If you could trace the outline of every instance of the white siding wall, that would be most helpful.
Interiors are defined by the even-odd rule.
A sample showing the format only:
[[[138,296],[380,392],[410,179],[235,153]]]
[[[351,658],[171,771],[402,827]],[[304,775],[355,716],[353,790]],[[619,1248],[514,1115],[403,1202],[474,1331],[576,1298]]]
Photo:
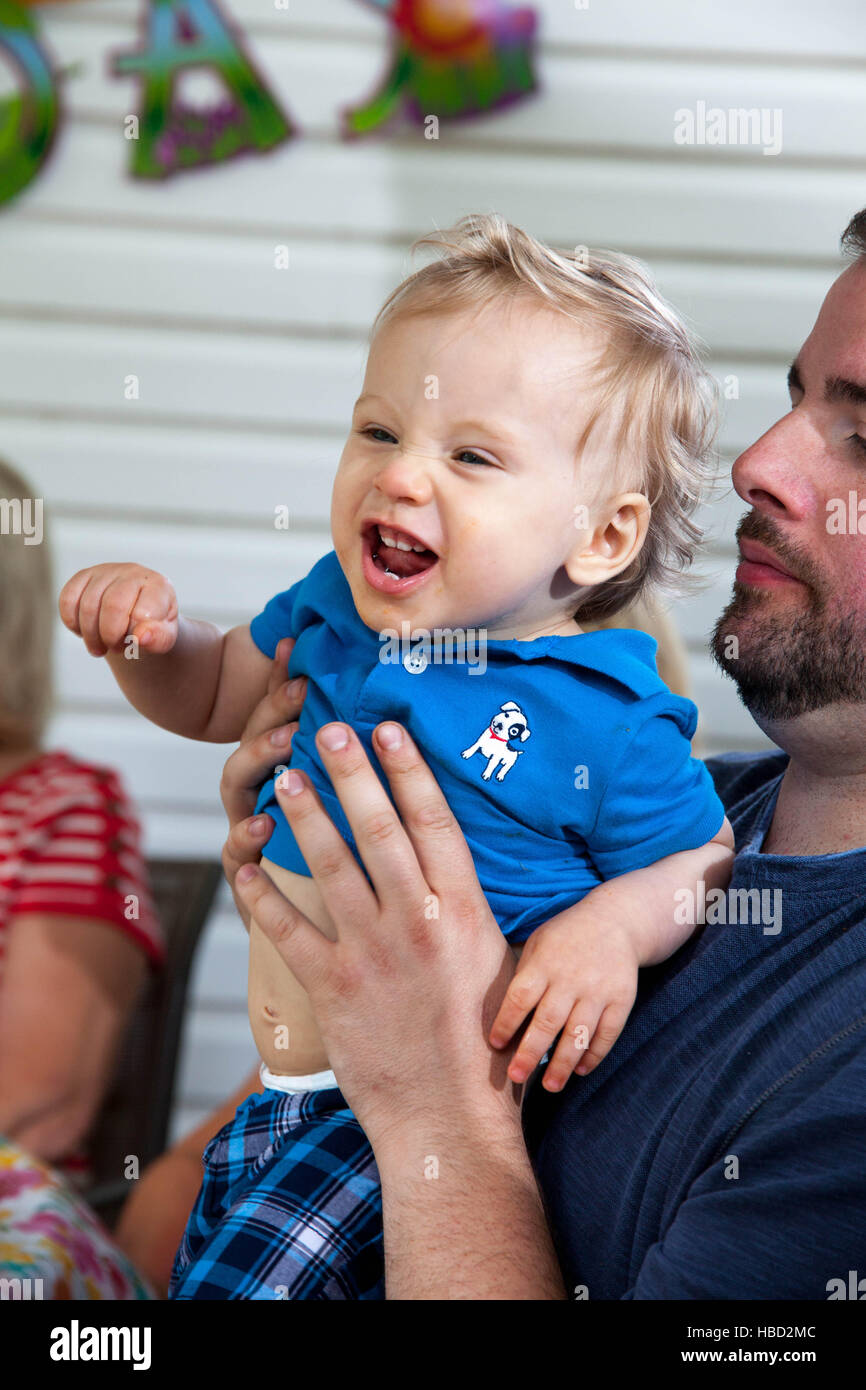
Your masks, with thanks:
[[[121,119],[139,106],[135,82],[108,77],[108,53],[135,46],[140,5],[132,0],[85,0],[35,11],[57,65],[76,69],[63,86],[65,119],[48,167],[16,203],[0,210],[0,452],[27,473],[45,502],[56,548],[58,583],[86,564],[113,558],[144,561],[173,578],[184,610],[227,626],[250,618],[271,594],[297,580],[326,549],[329,486],[362,370],[364,336],[380,300],[406,270],[410,239],[473,209],[495,209],[555,244],[609,245],[644,257],[711,348],[714,373],[739,377],[739,399],[728,403],[721,441],[727,464],[787,408],[784,374],[838,268],[838,233],[866,197],[866,25],[859,0],[726,0],[592,0],[585,11],[564,0],[541,2],[540,95],[502,114],[442,130],[438,143],[413,135],[343,144],[337,136],[337,112],[370,92],[385,64],[389,36],[380,16],[355,0],[292,0],[287,13],[268,0],[222,0],[283,107],[301,127],[301,136],[268,155],[150,185],[129,179]],[[120,768],[144,818],[149,853],[218,855],[224,832],[216,787],[225,749],[183,742],[148,725],[124,705],[106,668],[61,629],[57,641],[60,702],[50,741]],[[173,1130],[185,1127],[240,1080],[255,1059],[245,1015],[245,943],[226,891],[210,923],[195,975]],[[714,536],[703,566],[711,581],[703,595],[673,610],[689,645],[705,750],[762,746],[764,741],[705,655],[706,636],[730,589],[738,500],[728,489],[707,518]],[[674,111],[703,99],[708,105],[782,108],[785,150],[775,159],[755,149],[675,146]],[[272,529],[276,504],[288,503],[294,522],[288,535]],[[132,372],[141,378],[141,400],[125,401],[122,382]],[[274,270],[274,246],[290,246],[290,270]],[[203,76],[185,87],[185,96],[211,90]]]

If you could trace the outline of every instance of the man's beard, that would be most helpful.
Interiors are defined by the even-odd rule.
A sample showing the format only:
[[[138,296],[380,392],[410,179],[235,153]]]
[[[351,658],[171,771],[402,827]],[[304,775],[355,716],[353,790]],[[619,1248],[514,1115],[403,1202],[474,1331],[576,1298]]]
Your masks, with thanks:
[[[736,682],[741,699],[753,715],[773,722],[791,719],[835,703],[860,703],[866,700],[866,621],[848,613],[833,612],[822,582],[822,576],[811,560],[782,539],[771,519],[753,511],[741,519],[735,536],[765,544],[805,587],[799,594],[804,607],[793,617],[786,616],[784,605],[775,606],[773,593],[735,581],[732,599],[715,626],[710,647],[717,664]]]

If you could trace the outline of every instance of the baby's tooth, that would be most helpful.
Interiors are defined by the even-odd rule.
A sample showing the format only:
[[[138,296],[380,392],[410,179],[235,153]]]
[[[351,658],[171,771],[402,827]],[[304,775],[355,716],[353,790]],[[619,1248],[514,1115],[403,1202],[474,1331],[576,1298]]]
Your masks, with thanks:
[[[384,532],[379,528],[380,539],[382,543],[391,548],[396,548],[405,551],[414,551],[422,554],[427,548],[422,544],[412,544],[398,540],[390,534]]]

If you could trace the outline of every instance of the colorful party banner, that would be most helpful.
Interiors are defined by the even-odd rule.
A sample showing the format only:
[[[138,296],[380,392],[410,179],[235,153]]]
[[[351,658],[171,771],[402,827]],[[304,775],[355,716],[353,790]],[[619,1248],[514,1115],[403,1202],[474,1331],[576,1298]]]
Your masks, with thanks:
[[[386,15],[395,32],[389,69],[377,91],[363,105],[343,112],[342,123],[345,135],[359,135],[375,130],[401,115],[420,123],[478,115],[525,97],[537,87],[532,63],[537,14],[529,7],[513,9],[496,0],[362,0]]]
[[[218,0],[142,0],[141,46],[109,55],[109,70],[117,77],[134,76],[141,82],[141,112],[126,117],[123,132],[131,146],[131,173],[139,179],[158,180],[183,170],[225,162],[245,152],[268,152],[297,133],[247,54],[241,35],[221,11]],[[496,110],[536,90],[533,66],[537,19],[534,8],[509,6],[501,0],[359,0],[376,8],[394,32],[390,60],[385,76],[368,101],[341,113],[341,132],[350,138],[373,132],[402,118],[424,125],[427,136],[440,120],[454,120]],[[35,24],[41,0],[0,0],[0,49],[12,62],[20,88],[0,101],[0,204],[12,198],[33,179],[44,163],[60,120],[57,82],[74,70],[53,70]],[[215,74],[225,89],[224,99],[205,108],[181,101],[176,89],[183,73],[204,68]]]
[[[133,52],[113,54],[112,69],[116,75],[136,74],[142,81],[142,104],[130,171],[138,178],[162,178],[179,170],[222,162],[248,151],[267,151],[290,137],[294,129],[271,96],[247,54],[239,35],[222,15],[215,0],[148,0],[142,47]],[[195,66],[214,70],[229,94],[223,102],[205,109],[188,106],[174,96],[179,75]]]
[[[11,199],[33,179],[43,164],[50,150],[58,124],[58,102],[50,61],[40,41],[34,21],[21,7],[10,0],[0,0],[0,49],[12,62],[19,87],[9,96],[0,98],[0,204]]]

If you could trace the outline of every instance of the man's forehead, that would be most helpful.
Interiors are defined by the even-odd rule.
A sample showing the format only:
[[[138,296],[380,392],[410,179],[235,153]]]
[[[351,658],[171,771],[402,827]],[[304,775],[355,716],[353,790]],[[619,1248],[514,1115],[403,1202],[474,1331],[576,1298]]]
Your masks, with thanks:
[[[820,374],[821,378],[846,380],[866,384],[866,260],[861,260],[846,269],[833,284],[828,292],[813,328],[794,361],[801,378]]]

